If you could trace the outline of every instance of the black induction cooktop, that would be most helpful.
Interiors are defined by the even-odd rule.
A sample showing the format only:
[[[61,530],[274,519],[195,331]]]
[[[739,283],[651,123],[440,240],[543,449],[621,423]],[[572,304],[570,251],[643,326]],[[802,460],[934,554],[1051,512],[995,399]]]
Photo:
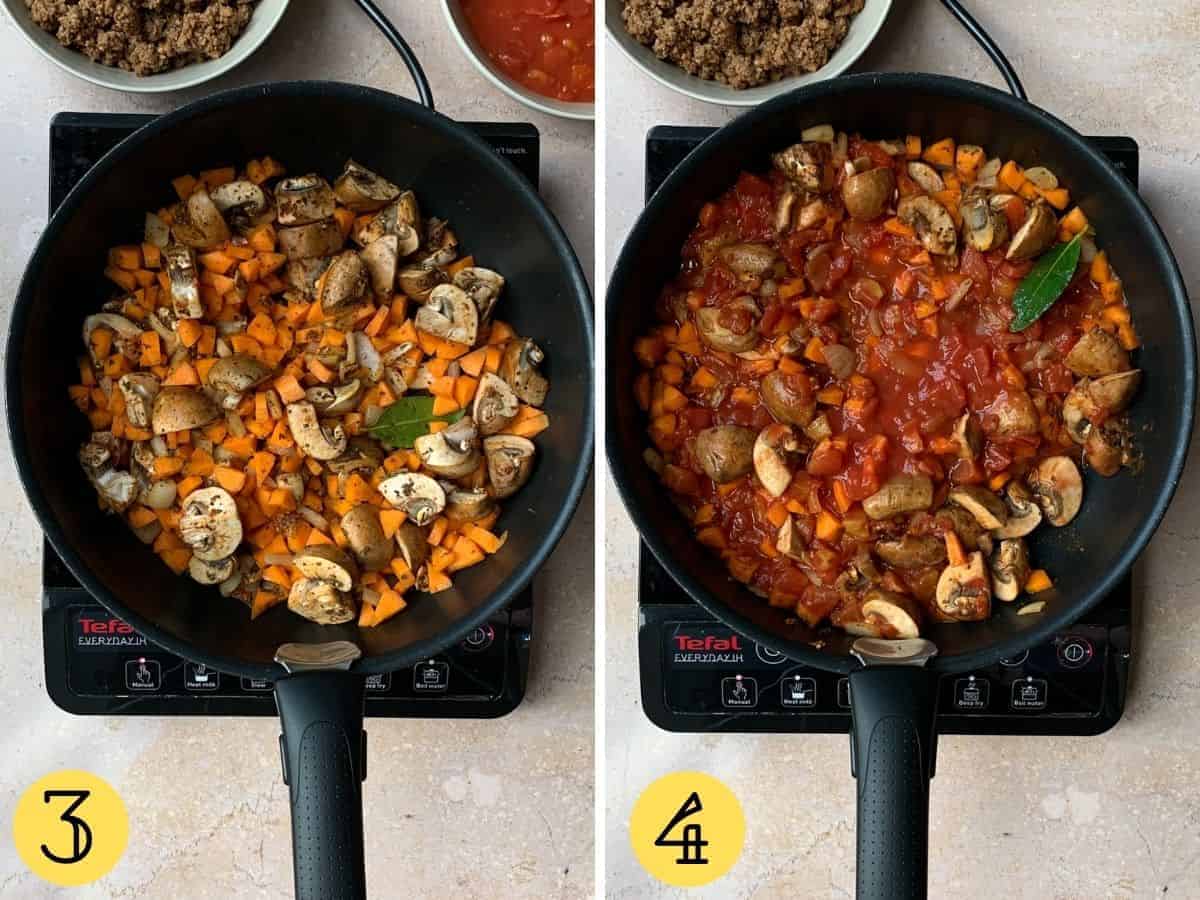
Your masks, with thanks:
[[[639,561],[639,659],[643,708],[650,720],[666,730],[684,732],[777,732],[848,733],[850,726],[850,691],[847,677],[798,665],[774,649],[748,639],[716,620],[687,596],[642,543]],[[937,730],[944,734],[1096,735],[1110,729],[1122,716],[1132,655],[1134,591],[1128,575],[1111,595],[1078,623],[1039,646],[988,669],[941,677]],[[678,164],[714,130],[710,128],[657,126],[647,134],[645,195],[648,200]],[[1128,137],[1093,137],[1092,142],[1137,186],[1138,145]]]
[[[80,585],[47,541],[43,553],[43,642],[47,691],[58,706],[74,714],[143,715],[276,716],[272,683],[229,675],[190,662],[158,648],[98,604]],[[366,713],[368,717],[489,718],[509,714],[524,698],[532,633],[532,588],[527,588],[512,604],[475,630],[461,643],[408,669],[367,678]],[[65,113],[54,116],[50,131],[50,209],[55,210],[93,164],[121,140],[153,118],[145,115]],[[534,184],[538,185],[540,137],[535,127],[527,124],[467,123]]]

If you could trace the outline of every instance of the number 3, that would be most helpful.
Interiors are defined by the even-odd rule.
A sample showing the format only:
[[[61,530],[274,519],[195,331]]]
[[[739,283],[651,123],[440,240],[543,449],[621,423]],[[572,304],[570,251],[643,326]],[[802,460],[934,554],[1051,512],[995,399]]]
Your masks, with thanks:
[[[43,843],[40,849],[47,859],[60,864],[74,864],[86,858],[92,847],[93,835],[91,828],[85,821],[73,814],[91,795],[91,791],[46,790],[44,794],[44,802],[48,805],[53,799],[66,797],[75,799],[60,816],[60,820],[71,825],[73,833],[73,854],[68,857],[58,856]]]

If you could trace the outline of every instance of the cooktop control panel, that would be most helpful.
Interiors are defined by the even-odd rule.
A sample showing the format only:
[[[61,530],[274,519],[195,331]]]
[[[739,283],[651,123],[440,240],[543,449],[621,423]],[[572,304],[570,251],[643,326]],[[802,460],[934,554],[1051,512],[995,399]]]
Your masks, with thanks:
[[[694,732],[849,732],[852,699],[847,676],[801,666],[766,645],[755,643],[717,621],[680,591],[643,545],[640,566],[639,649],[643,706],[650,719],[665,730]],[[953,734],[1097,734],[1113,726],[1122,714],[1130,657],[1130,586],[1127,579],[1089,618],[1043,644],[988,669],[941,677],[939,685],[939,732]]]

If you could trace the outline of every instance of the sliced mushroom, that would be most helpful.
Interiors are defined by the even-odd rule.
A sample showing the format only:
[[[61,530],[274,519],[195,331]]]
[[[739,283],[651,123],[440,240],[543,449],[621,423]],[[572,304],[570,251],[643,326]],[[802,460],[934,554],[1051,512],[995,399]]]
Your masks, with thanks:
[[[977,551],[966,555],[961,561],[952,561],[942,572],[938,580],[935,598],[936,606],[941,613],[956,621],[982,621],[991,615],[991,597],[990,578],[981,552]]]
[[[992,207],[985,194],[972,194],[966,198],[960,206],[965,241],[971,247],[981,252],[989,251],[1001,245],[1008,237],[1008,220],[1003,211]]]
[[[1130,404],[1140,382],[1140,370],[1130,370],[1095,379],[1083,378],[1074,386],[1063,401],[1062,416],[1067,432],[1077,444],[1084,444],[1095,426],[1104,424],[1107,420],[1123,411]]]
[[[958,446],[958,456],[963,459],[974,459],[982,452],[983,440],[982,431],[978,422],[974,416],[969,412],[958,418],[953,431],[953,437]]]
[[[949,491],[948,500],[968,511],[976,520],[984,530],[991,531],[1003,528],[1007,522],[1007,508],[1001,498],[986,488],[976,485],[961,485]]]
[[[184,500],[179,525],[181,539],[191,548],[194,555],[204,561],[216,561],[231,556],[237,549],[242,540],[243,529],[235,499],[221,487],[209,487],[194,491]]]
[[[274,218],[274,213],[270,199],[260,186],[249,180],[236,180],[219,186],[213,189],[210,195],[214,204],[228,222],[241,229],[264,223]]]
[[[421,242],[420,235],[419,213],[416,209],[415,200],[410,192],[405,192],[374,215],[357,221],[352,230],[352,239],[361,246],[367,246],[386,235],[395,235],[398,239],[398,250],[400,257],[407,257],[418,250]]]
[[[833,188],[834,176],[831,147],[827,142],[805,142],[796,144],[772,156],[772,161],[776,169],[802,189],[811,193],[823,193]]]
[[[493,435],[483,439],[483,449],[486,460],[489,478],[494,496],[498,499],[503,499],[516,493],[531,477],[536,448],[532,441],[516,435]]]
[[[1091,428],[1084,442],[1084,455],[1090,467],[1099,474],[1105,477],[1111,477],[1119,471],[1126,455],[1119,432],[1103,427]]]
[[[929,477],[924,475],[898,474],[891,477],[879,490],[862,501],[863,509],[872,520],[886,519],[899,514],[927,509],[933,504],[933,486]]]
[[[372,472],[382,464],[384,455],[379,443],[367,436],[356,436],[349,439],[347,448],[342,455],[326,463],[327,468],[334,473],[344,474],[354,471],[364,471]]]
[[[426,224],[425,240],[421,246],[420,260],[441,266],[448,265],[456,259],[458,250],[457,238],[446,222],[438,219],[430,219]]]
[[[805,427],[812,421],[816,408],[816,399],[807,376],[802,373],[786,374],[775,370],[764,377],[760,385],[760,394],[764,404],[777,420],[788,424]]]
[[[120,454],[120,443],[110,432],[94,432],[87,443],[81,446],[78,456],[81,464],[89,476],[109,468],[115,464]]]
[[[925,194],[906,197],[900,201],[897,211],[898,216],[902,222],[914,228],[921,243],[931,254],[946,256],[952,255],[957,247],[957,230],[953,219],[948,211],[935,199]]]
[[[203,187],[198,187],[186,200],[175,208],[175,219],[171,227],[172,234],[178,242],[194,248],[208,249],[229,239],[231,235],[230,229],[207,190]]]
[[[192,386],[164,386],[154,398],[151,414],[152,430],[156,435],[160,435],[202,427],[213,421],[221,415],[220,410],[216,403],[201,391]]]
[[[479,318],[475,304],[463,290],[451,284],[442,284],[432,289],[424,305],[417,310],[414,320],[417,329],[441,338],[470,346],[474,344],[478,334]]]
[[[344,245],[344,237],[340,227],[334,219],[330,218],[308,224],[291,227],[280,228],[277,233],[279,249],[291,260],[302,260],[332,256],[340,251]]]
[[[1001,393],[986,410],[987,416],[985,421],[989,426],[990,433],[998,437],[1007,438],[1033,435],[1038,433],[1040,426],[1039,416],[1031,398],[1024,390],[1006,390]]]
[[[797,227],[801,229],[815,228],[825,222],[829,217],[832,211],[822,198],[817,198],[802,206],[797,216],[796,223]]]
[[[1114,336],[1100,328],[1095,327],[1079,339],[1063,361],[1073,373],[1080,376],[1098,377],[1123,372],[1130,368],[1129,355]]]
[[[271,377],[272,370],[262,362],[246,354],[236,353],[218,360],[212,366],[207,377],[208,386],[224,393],[237,395],[256,387]]]
[[[414,472],[400,472],[381,482],[378,488],[384,497],[393,507],[404,511],[416,525],[427,525],[445,508],[446,500],[445,492],[439,483],[429,476]]]
[[[329,415],[345,413],[357,408],[359,399],[363,390],[362,382],[358,379],[353,379],[345,383],[331,387],[318,386],[305,390],[306,399],[322,414]]]
[[[544,404],[549,387],[549,382],[540,372],[538,368],[545,358],[542,350],[530,339],[514,339],[508,343],[501,358],[498,374],[507,383],[522,402],[539,408]]]
[[[414,574],[425,564],[430,552],[430,546],[428,542],[428,528],[418,526],[412,522],[406,521],[396,530],[395,541],[402,558]]]
[[[758,342],[759,334],[757,324],[761,314],[757,304],[749,296],[742,296],[721,307],[701,307],[695,314],[696,326],[702,341],[715,350],[738,353],[753,349]]]
[[[781,194],[775,208],[774,221],[775,232],[782,235],[791,229],[796,204],[798,197],[796,193],[789,189],[785,189]]]
[[[194,251],[190,247],[179,244],[167,245],[163,252],[169,283],[173,310],[180,318],[199,318],[203,316],[204,310],[199,294],[199,282]]]
[[[146,212],[144,220],[144,241],[163,250],[170,242],[170,228],[161,217],[154,213]]]
[[[906,534],[902,538],[890,540],[877,540],[871,549],[882,561],[893,567],[903,569],[916,569],[939,565],[946,560],[944,542],[934,535],[919,536]]]
[[[336,200],[333,190],[325,179],[315,173],[281,179],[275,187],[275,199],[277,211],[277,220],[281,226],[302,226],[328,219],[333,216],[336,206]]]
[[[1002,539],[990,561],[992,577],[992,589],[996,598],[1005,602],[1010,602],[1016,599],[1022,591],[1031,571],[1028,547],[1023,539]]]
[[[121,377],[117,383],[125,403],[125,414],[130,423],[140,429],[150,428],[151,423],[153,402],[160,388],[159,380],[153,375],[148,373],[129,373]]]
[[[378,210],[397,198],[401,192],[399,187],[376,173],[352,160],[348,160],[341,175],[334,182],[333,191],[337,199],[348,208],[360,213]]]
[[[450,279],[446,272],[439,267],[431,263],[418,263],[401,269],[397,275],[397,281],[404,294],[416,300],[424,302],[435,287],[447,283]]]
[[[828,343],[821,349],[825,364],[836,379],[843,380],[849,379],[853,374],[857,365],[857,356],[854,350],[839,343]]]
[[[96,474],[93,479],[93,483],[98,493],[101,504],[105,509],[120,513],[128,509],[138,497],[138,481],[129,473],[121,470],[110,469]]]
[[[795,526],[794,519],[790,514],[779,528],[776,537],[776,549],[782,554],[792,559],[801,560],[805,549],[801,536]]]
[[[391,295],[394,289],[399,258],[399,241],[396,235],[385,235],[367,246],[360,254],[363,263],[369,276],[372,289],[375,295],[380,298],[385,298]]]
[[[1062,527],[1070,523],[1078,512],[1082,501],[1082,479],[1077,467],[1069,457],[1055,456],[1043,460],[1029,476],[1029,484],[1048,522],[1055,527]]]
[[[293,558],[293,565],[304,577],[327,582],[341,591],[350,591],[358,574],[356,565],[347,553],[336,546],[328,545],[316,545],[306,548]]]
[[[370,503],[362,503],[355,506],[342,517],[340,525],[350,547],[362,569],[369,572],[384,569],[392,555],[392,542],[383,532],[377,508]]]
[[[303,474],[299,472],[279,472],[275,476],[277,486],[286,490],[293,496],[298,503],[303,500],[305,493],[305,479]]]
[[[289,287],[300,294],[305,301],[315,298],[316,292],[316,285],[333,260],[327,256],[320,258],[298,259],[288,261],[284,274],[284,280]]]
[[[862,221],[870,221],[882,215],[891,201],[895,188],[895,179],[893,170],[889,167],[881,167],[857,173],[846,178],[842,185],[842,199],[848,213],[852,218]]]
[[[346,250],[336,256],[320,280],[318,287],[318,298],[324,311],[328,313],[335,313],[361,302],[368,287],[368,275],[367,268],[359,254],[352,250]]]
[[[753,469],[753,449],[759,434],[752,429],[734,425],[720,425],[701,430],[695,439],[694,451],[697,460],[708,477],[717,484],[724,484],[737,480]]]
[[[346,450],[347,443],[346,435],[340,423],[330,429],[326,429],[319,420],[314,405],[308,400],[287,404],[286,413],[289,427],[296,442],[301,451],[317,460],[333,460]]]
[[[1042,512],[1034,496],[1024,484],[1015,480],[1009,482],[1005,490],[1004,499],[1008,515],[1005,525],[994,532],[995,536],[1003,540],[1024,537],[1033,531],[1042,521]]]
[[[494,512],[497,506],[494,500],[486,490],[478,489],[471,490],[461,489],[455,489],[448,494],[445,515],[452,522],[461,523],[477,521],[486,517]]]
[[[1026,179],[1042,190],[1051,190],[1056,189],[1059,185],[1059,181],[1056,175],[1052,171],[1045,167],[1041,166],[1035,166],[1024,170],[1024,175]]]
[[[425,468],[446,478],[461,478],[473,472],[479,466],[478,435],[473,422],[469,417],[440,432],[419,436],[414,442],[413,447],[420,457]],[[457,435],[447,433],[464,423],[469,426]]]
[[[1046,203],[1036,202],[1031,207],[1024,222],[1014,235],[1006,254],[1007,260],[1022,260],[1036,258],[1053,244],[1058,234],[1058,223],[1052,210]]]
[[[519,409],[519,399],[508,383],[495,374],[484,372],[477,387],[471,414],[481,435],[495,434],[508,426],[515,418]]]
[[[917,606],[913,599],[897,592],[877,588],[868,591],[864,596],[860,609],[866,624],[875,627],[879,636],[889,639],[909,639],[919,637],[919,625],[920,617]]]
[[[778,498],[786,491],[792,480],[792,472],[788,460],[788,455],[799,450],[799,444],[791,427],[781,423],[773,423],[761,431],[754,443],[752,453],[753,466],[756,474],[765,489],[774,497]]]
[[[718,254],[725,265],[738,274],[761,277],[773,269],[778,257],[776,251],[767,244],[743,242],[723,246]]]
[[[989,159],[983,164],[978,173],[976,180],[976,186],[992,189],[997,186],[998,175],[1003,163],[997,156]]]
[[[310,578],[299,578],[292,584],[288,597],[288,608],[293,612],[318,624],[327,625],[345,624],[354,620],[357,614],[353,598],[329,582]]]
[[[384,369],[383,359],[368,336],[360,331],[352,331],[349,336],[348,346],[352,349],[348,360],[361,368],[367,379],[373,383],[377,382],[383,377]]]
[[[493,270],[472,265],[456,271],[452,283],[467,294],[476,305],[480,324],[488,322],[505,283],[503,276]]]
[[[191,578],[202,585],[215,585],[225,581],[233,575],[235,562],[232,556],[223,559],[213,560],[204,560],[193,554],[189,561],[188,572]]]
[[[935,194],[945,190],[946,185],[940,174],[933,167],[926,163],[918,160],[912,160],[907,165],[907,172],[910,178],[924,191],[929,194]]]

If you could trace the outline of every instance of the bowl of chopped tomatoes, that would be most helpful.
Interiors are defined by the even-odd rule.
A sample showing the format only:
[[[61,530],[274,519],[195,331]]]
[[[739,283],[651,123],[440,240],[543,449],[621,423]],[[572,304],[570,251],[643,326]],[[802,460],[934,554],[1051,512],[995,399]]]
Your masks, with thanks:
[[[443,13],[461,49],[489,82],[522,104],[550,115],[579,120],[594,119],[595,45],[594,41],[594,0],[442,0]]]

